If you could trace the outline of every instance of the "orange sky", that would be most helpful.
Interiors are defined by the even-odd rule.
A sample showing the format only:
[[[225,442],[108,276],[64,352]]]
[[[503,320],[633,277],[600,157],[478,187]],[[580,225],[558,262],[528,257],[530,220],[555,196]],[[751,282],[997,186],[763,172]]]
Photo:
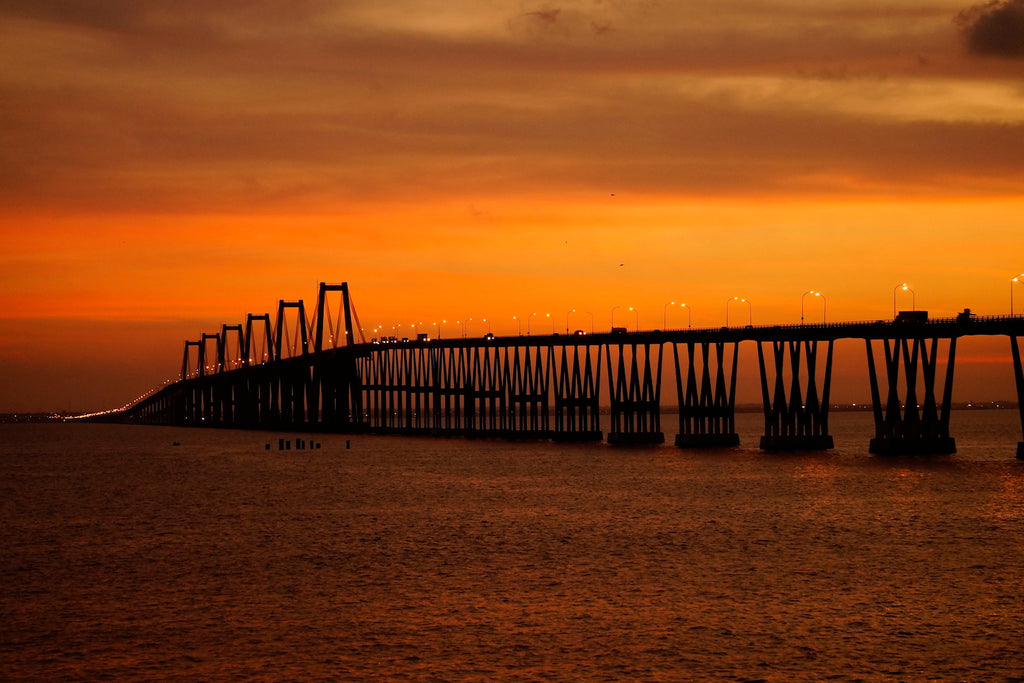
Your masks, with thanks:
[[[624,323],[649,328],[685,325],[685,316],[668,301],[688,302],[696,325],[722,325],[729,297],[747,297],[754,323],[798,323],[803,291],[824,291],[830,321],[891,317],[895,284],[910,282],[919,307],[946,316],[968,306],[981,314],[1009,312],[1009,278],[1024,271],[1024,53],[1024,1],[1017,0],[958,17],[971,3],[933,2],[555,2],[453,0],[440,7],[401,1],[170,2],[116,0],[74,10],[55,0],[0,2],[0,226],[5,244],[0,256],[0,410],[97,409],[118,405],[179,371],[183,341],[274,308],[279,298],[314,300],[318,281],[349,281],[364,327],[487,317],[497,334],[515,332],[513,317],[538,313],[532,324],[545,330],[550,312],[562,330],[569,310],[592,311],[597,328]],[[1012,397],[1007,341],[970,340],[958,356],[958,400]],[[857,347],[845,355],[836,400],[866,399],[863,350]],[[589,317],[579,313],[570,326],[589,327]],[[1024,312],[1024,284],[1015,299]]]

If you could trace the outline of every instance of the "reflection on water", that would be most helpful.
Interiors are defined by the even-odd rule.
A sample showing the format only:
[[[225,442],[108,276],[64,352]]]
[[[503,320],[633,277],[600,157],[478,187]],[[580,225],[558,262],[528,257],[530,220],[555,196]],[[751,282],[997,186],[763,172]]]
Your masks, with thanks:
[[[1012,459],[1020,428],[1013,413],[954,414],[959,453],[941,458],[878,458],[867,455],[871,415],[838,413],[831,418],[837,449],[825,453],[765,454],[756,449],[760,415],[738,416],[743,448],[718,451],[376,437],[318,436],[320,451],[264,451],[278,434],[93,425],[23,425],[0,427],[0,670],[7,679],[219,680],[771,680],[1016,680],[1024,666],[1018,628],[1024,617],[1024,523],[1024,464]]]

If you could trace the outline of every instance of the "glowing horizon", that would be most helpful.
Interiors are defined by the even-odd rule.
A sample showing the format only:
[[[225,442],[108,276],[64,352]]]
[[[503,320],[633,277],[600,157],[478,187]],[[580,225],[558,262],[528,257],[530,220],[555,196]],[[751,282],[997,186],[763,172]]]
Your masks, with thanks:
[[[312,300],[317,281],[349,281],[364,327],[487,317],[495,333],[512,333],[512,318],[537,310],[561,319],[573,308],[594,313],[595,327],[609,326],[612,306],[635,307],[644,329],[662,327],[665,302],[686,300],[695,326],[721,326],[729,297],[747,298],[754,324],[797,323],[804,291],[824,292],[830,321],[891,318],[893,286],[912,281],[918,308],[946,317],[968,307],[982,315],[1010,312],[1010,279],[1024,271],[1020,235],[1024,209],[1024,95],[1018,86],[1022,55],[981,29],[1024,8],[1020,0],[982,6],[951,0],[864,7],[837,0],[800,8],[784,0],[727,4],[570,1],[558,4],[452,2],[441,8],[406,2],[183,4],[171,11],[159,3],[118,1],[71,10],[58,3],[17,3],[0,10],[8,39],[0,44],[3,129],[0,225],[6,247],[0,257],[0,357],[10,378],[0,393],[0,410],[109,408],[174,374],[182,341],[276,307],[278,298]],[[1004,391],[1005,377],[993,369],[969,381],[979,390]],[[957,358],[967,364],[1002,350],[967,344]]]

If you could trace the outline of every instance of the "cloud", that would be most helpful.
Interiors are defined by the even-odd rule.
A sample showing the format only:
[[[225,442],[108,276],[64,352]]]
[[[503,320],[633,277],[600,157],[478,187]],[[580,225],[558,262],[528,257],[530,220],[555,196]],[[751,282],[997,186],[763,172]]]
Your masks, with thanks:
[[[957,23],[961,25],[969,51],[974,54],[1009,58],[1024,59],[1024,0],[992,0],[987,3],[976,5],[960,13],[957,17]]]
[[[469,195],[459,205],[493,194],[589,191],[612,184],[634,192],[736,194],[828,191],[829,183],[848,177],[851,187],[1001,193],[1021,180],[1020,91],[1009,80],[948,73],[949,11],[906,9],[897,13],[853,12],[839,2],[807,9],[792,2],[726,2],[727,8],[586,0],[496,0],[492,3],[454,1],[442,14],[403,0],[352,0],[340,8],[327,0],[225,0],[214,8],[201,0],[104,0],[69,9],[57,0],[0,0],[0,16],[12,29],[0,50],[0,210],[31,206],[162,211],[231,211],[259,206],[297,209]],[[964,72],[1012,68],[1014,63],[961,59]],[[925,74],[920,55],[936,58]]]

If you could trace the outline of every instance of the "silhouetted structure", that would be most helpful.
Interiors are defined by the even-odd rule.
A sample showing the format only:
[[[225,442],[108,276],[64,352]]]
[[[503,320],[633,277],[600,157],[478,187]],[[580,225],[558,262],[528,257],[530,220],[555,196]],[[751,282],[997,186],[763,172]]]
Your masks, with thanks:
[[[679,412],[679,426],[675,444],[681,447],[736,446],[735,397],[740,342],[757,342],[765,428],[761,449],[831,449],[828,416],[834,340],[852,338],[865,340],[875,426],[871,453],[951,453],[956,450],[949,426],[956,339],[966,335],[1006,335],[1011,342],[1021,422],[1024,431],[1024,375],[1018,338],[1024,331],[1024,317],[959,315],[955,318],[928,320],[926,312],[902,312],[894,321],[636,332],[479,338],[355,341],[359,328],[347,286],[321,283],[314,315],[309,321],[302,301],[279,301],[275,327],[269,314],[247,316],[245,325],[223,325],[221,332],[185,342],[181,380],[105,418],[152,424],[294,430],[587,441],[603,439],[600,423],[602,381],[607,380],[611,443],[663,443],[661,420],[663,349],[671,343]],[[937,383],[940,341],[946,344],[945,376]],[[340,310],[332,314],[328,299],[331,293],[341,294]],[[1017,455],[1024,458],[1023,441]]]

